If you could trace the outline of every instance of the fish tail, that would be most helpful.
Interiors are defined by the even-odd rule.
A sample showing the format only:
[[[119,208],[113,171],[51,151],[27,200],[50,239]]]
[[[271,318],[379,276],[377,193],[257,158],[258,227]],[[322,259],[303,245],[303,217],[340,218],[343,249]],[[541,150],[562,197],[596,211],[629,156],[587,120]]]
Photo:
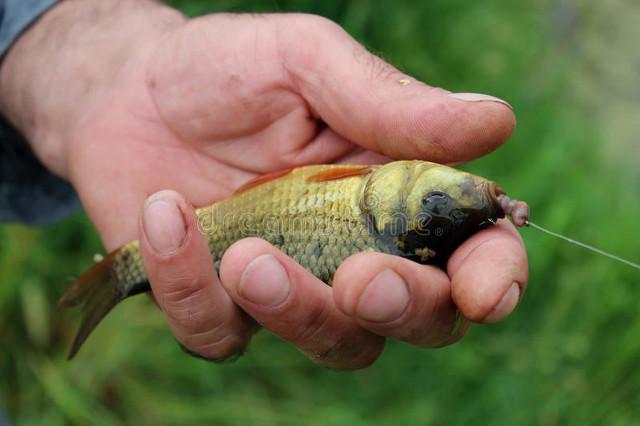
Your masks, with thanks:
[[[59,308],[71,308],[82,304],[82,320],[68,355],[69,360],[73,358],[87,338],[105,316],[119,303],[127,297],[149,290],[149,286],[147,280],[138,280],[139,282],[127,282],[118,278],[126,275],[118,274],[117,270],[131,265],[123,265],[123,260],[127,261],[132,257],[130,255],[123,259],[120,250],[109,254],[82,275],[65,293],[58,302]]]

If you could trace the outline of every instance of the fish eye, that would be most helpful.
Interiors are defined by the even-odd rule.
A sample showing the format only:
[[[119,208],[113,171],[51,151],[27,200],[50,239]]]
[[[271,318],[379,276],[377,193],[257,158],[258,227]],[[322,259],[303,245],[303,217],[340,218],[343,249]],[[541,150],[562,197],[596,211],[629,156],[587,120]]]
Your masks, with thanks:
[[[445,193],[441,191],[431,191],[423,196],[421,203],[423,207],[428,205],[430,204],[439,203],[449,198],[448,194]]]
[[[423,210],[424,211],[430,214],[433,214],[441,216],[444,215],[448,215],[455,204],[451,197],[447,193],[440,191],[431,191],[423,196],[421,202]]]

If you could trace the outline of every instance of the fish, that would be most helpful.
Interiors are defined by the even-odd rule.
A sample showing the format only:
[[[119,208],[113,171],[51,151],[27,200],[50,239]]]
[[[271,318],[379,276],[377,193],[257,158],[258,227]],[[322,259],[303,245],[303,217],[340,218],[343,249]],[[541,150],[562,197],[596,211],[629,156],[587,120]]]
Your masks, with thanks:
[[[529,210],[527,203],[509,198],[503,189],[494,182],[461,170],[428,161],[407,160],[390,162],[382,165],[311,165],[287,169],[256,178],[237,189],[233,195],[211,205],[196,209],[199,230],[206,238],[217,269],[225,250],[240,239],[253,236],[266,240],[294,259],[329,286],[337,269],[348,256],[363,252],[380,252],[403,257],[424,264],[431,264],[443,267],[451,254],[461,243],[480,230],[495,224],[497,220],[509,215],[518,227],[528,222]],[[95,327],[118,303],[131,296],[151,290],[143,265],[138,241],[133,241],[108,254],[77,279],[59,300],[59,307],[66,308],[83,305],[83,317],[69,353],[69,359],[73,358]]]

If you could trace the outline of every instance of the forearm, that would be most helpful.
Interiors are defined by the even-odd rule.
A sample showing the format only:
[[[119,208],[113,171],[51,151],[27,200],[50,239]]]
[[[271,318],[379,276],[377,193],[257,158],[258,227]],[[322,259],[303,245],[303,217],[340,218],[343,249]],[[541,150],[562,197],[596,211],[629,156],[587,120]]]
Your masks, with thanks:
[[[181,22],[184,18],[174,10],[152,0],[65,0],[51,9],[16,42],[5,58],[0,69],[0,111],[27,139],[36,153],[46,166],[60,176],[68,175],[64,143],[69,131],[93,103],[103,95],[125,64],[133,51],[142,48],[151,40],[157,40],[159,36]]]

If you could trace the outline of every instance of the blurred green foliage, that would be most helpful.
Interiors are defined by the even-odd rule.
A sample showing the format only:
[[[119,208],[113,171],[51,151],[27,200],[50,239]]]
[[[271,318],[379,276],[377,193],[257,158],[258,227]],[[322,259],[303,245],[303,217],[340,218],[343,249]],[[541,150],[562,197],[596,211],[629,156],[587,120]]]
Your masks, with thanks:
[[[125,302],[105,320],[73,363],[64,360],[79,314],[57,311],[54,303],[74,276],[85,269],[101,245],[87,218],[80,214],[43,230],[5,224],[0,228],[0,400],[11,418],[19,425],[114,424],[316,425],[523,424],[631,424],[640,417],[640,321],[638,314],[640,291],[639,272],[528,229],[521,230],[530,254],[530,285],[521,306],[508,320],[496,325],[474,327],[462,342],[442,350],[422,350],[390,341],[383,356],[374,366],[359,372],[335,372],[313,365],[293,348],[265,332],[258,334],[246,356],[231,364],[214,364],[188,357],[179,350],[159,313],[144,296]],[[631,2],[532,1],[528,2],[439,0],[417,2],[312,0],[216,1],[176,0],[169,2],[190,15],[222,11],[245,12],[300,11],[320,14],[338,22],[359,41],[413,76],[450,90],[492,93],[510,101],[517,114],[519,126],[509,145],[464,167],[499,182],[515,196],[530,201],[534,221],[636,260],[640,249],[638,218],[640,214],[638,150],[632,139],[611,136],[628,134],[610,111],[640,112],[631,61],[628,53],[635,49],[626,26],[616,27],[619,18],[627,25],[640,9]],[[615,95],[612,85],[629,97]]]

